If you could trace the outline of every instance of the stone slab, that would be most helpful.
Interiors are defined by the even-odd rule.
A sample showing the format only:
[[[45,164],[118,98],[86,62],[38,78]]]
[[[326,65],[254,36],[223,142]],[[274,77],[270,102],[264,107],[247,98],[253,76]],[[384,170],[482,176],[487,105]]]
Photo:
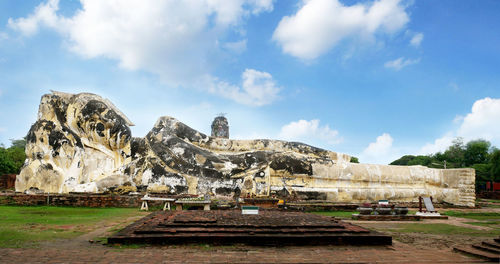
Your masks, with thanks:
[[[423,200],[426,208],[428,212],[435,212],[435,209],[430,198],[428,197],[423,197]]]

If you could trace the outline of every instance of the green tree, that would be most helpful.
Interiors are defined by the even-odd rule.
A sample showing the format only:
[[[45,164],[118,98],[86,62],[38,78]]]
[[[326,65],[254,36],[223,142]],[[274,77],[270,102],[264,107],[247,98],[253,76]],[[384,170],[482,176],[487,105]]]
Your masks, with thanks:
[[[476,183],[483,183],[487,181],[492,181],[491,172],[491,164],[475,164],[471,167],[475,169],[476,177]]]
[[[432,158],[428,156],[421,155],[417,155],[419,156],[415,156],[412,160],[409,161],[407,165],[411,166],[414,165],[418,165],[429,166],[432,162]]]
[[[415,158],[415,156],[411,155],[405,155],[400,158],[390,163],[390,165],[408,165],[409,162]]]
[[[4,145],[0,146],[0,175],[7,174],[18,174],[26,159],[25,150],[26,141],[23,139],[19,140],[11,140],[12,144],[10,148],[5,148]]]
[[[0,175],[9,174],[16,169],[14,163],[9,156],[7,150],[5,149],[6,148],[0,147]]]
[[[14,147],[10,147],[7,151],[8,155],[10,159],[14,165],[14,170],[10,173],[18,174],[26,159],[25,149],[24,148]]]
[[[458,137],[452,143],[445,152],[438,152],[432,155],[422,156],[406,155],[390,163],[392,165],[422,165],[433,168],[457,168],[470,167],[475,169],[476,177],[476,186],[479,186],[488,181],[500,182],[500,150],[494,146],[487,140],[480,139],[469,141],[465,146],[462,138]]]
[[[359,159],[356,157],[352,156],[350,160],[351,163],[359,163]]]
[[[493,181],[500,182],[500,150],[497,149],[491,154],[489,163],[491,167],[490,168],[490,172],[491,178]]]
[[[410,166],[417,165],[430,166],[432,162],[433,161],[431,156],[420,155],[416,156],[412,155],[405,155],[400,158],[390,163],[390,165],[405,165]]]
[[[469,141],[466,145],[464,153],[464,165],[468,167],[473,165],[476,164],[484,164],[488,163],[488,160],[489,156],[488,151],[490,148],[491,144],[490,142],[485,140],[480,139],[478,140]]]
[[[433,155],[431,155],[432,159],[435,161],[444,162],[446,160],[446,156],[442,152],[438,152]]]
[[[452,168],[460,168],[464,166],[464,159],[465,147],[463,142],[463,138],[459,137],[458,137],[452,141],[452,145],[443,153],[443,157],[447,162],[447,167]]]
[[[24,150],[26,146],[26,141],[23,137],[23,139],[15,140],[16,139],[11,139],[11,147],[13,147],[20,148]]]

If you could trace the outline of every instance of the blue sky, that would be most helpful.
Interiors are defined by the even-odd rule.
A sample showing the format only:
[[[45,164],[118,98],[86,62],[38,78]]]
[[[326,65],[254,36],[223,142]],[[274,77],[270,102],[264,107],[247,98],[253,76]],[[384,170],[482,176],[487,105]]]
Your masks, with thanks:
[[[267,138],[297,141],[356,156],[364,163],[388,163],[404,154],[425,154],[444,150],[457,135],[467,140],[483,138],[500,147],[500,18],[500,1],[408,1],[400,0],[358,1],[327,0],[277,1],[268,0],[198,1],[103,1],[99,0],[33,1],[1,0],[0,5],[0,143],[9,146],[10,140],[23,137],[36,120],[40,97],[51,90],[75,93],[92,92],[108,98],[134,122],[133,135],[141,138],[151,129],[158,117],[165,115],[173,116],[192,127],[208,134],[211,122],[218,113],[226,113],[230,124],[230,137],[240,139]]]

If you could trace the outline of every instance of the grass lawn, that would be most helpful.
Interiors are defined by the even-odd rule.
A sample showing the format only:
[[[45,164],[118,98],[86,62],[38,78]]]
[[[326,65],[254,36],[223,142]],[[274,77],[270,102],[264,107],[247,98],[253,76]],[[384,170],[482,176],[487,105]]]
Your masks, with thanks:
[[[500,208],[500,204],[496,204],[490,203],[488,204],[481,204],[479,205],[483,208]]]
[[[486,199],[477,199],[475,203],[484,208],[500,208],[500,200]]]
[[[500,235],[500,228],[496,228],[500,225],[500,213],[488,212],[474,213],[476,212],[467,212],[449,211],[444,213],[445,215],[465,218],[478,220],[483,222],[466,222],[469,224],[494,228],[493,231],[478,230],[470,228],[452,225],[453,224],[437,223],[394,223],[388,222],[386,227],[381,227],[379,224],[370,227],[381,232],[385,231],[405,233],[419,233],[445,235],[453,235],[457,234],[473,236],[496,236]],[[352,214],[358,213],[356,211],[324,211],[320,212],[313,212],[311,213],[327,216],[332,216],[345,219],[351,218]],[[415,214],[416,211],[410,211],[409,214]],[[365,224],[369,229],[371,224]]]
[[[500,213],[492,212],[465,212],[451,211],[447,211],[442,214],[455,217],[479,220],[495,220],[500,221]]]
[[[464,222],[465,224],[469,224],[473,225],[489,227],[494,228],[500,228],[500,221],[486,221],[484,222]]]
[[[316,212],[310,212],[312,213],[325,216],[331,216],[340,218],[344,218],[344,219],[348,218],[350,219],[352,215],[353,214],[358,213],[355,211],[320,211]]]
[[[72,238],[91,231],[101,227],[103,223],[110,221],[114,221],[138,215],[143,215],[146,213],[140,211],[136,208],[95,208],[38,206],[34,207],[18,206],[0,206],[0,247],[17,247],[34,246],[38,242],[46,240],[65,238]]]
[[[496,203],[500,203],[500,200],[490,199],[477,199],[478,202],[485,202]]]
[[[321,211],[317,212],[313,212],[311,213],[327,216],[332,216],[344,219],[351,219],[352,215],[353,214],[357,214],[360,212],[356,211]],[[411,210],[407,213],[410,214],[414,214],[417,212],[413,210]]]
[[[474,236],[496,236],[500,235],[500,230],[488,231],[479,230],[447,224],[437,223],[433,224],[423,223],[403,223],[401,224],[397,224],[389,228],[385,228],[385,230],[394,232],[411,233],[439,234],[440,235],[457,235],[455,234]]]

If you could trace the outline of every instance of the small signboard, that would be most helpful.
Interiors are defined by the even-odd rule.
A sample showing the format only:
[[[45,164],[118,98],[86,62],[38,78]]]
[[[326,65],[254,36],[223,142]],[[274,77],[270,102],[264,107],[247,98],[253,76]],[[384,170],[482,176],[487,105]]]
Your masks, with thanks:
[[[423,197],[423,200],[425,204],[425,206],[428,212],[435,212],[435,209],[430,198],[431,197]]]
[[[379,200],[378,204],[381,205],[388,205],[389,203],[389,201],[387,200]]]
[[[243,206],[241,207],[242,211],[242,214],[249,214],[258,215],[259,213],[259,207],[257,206]]]

